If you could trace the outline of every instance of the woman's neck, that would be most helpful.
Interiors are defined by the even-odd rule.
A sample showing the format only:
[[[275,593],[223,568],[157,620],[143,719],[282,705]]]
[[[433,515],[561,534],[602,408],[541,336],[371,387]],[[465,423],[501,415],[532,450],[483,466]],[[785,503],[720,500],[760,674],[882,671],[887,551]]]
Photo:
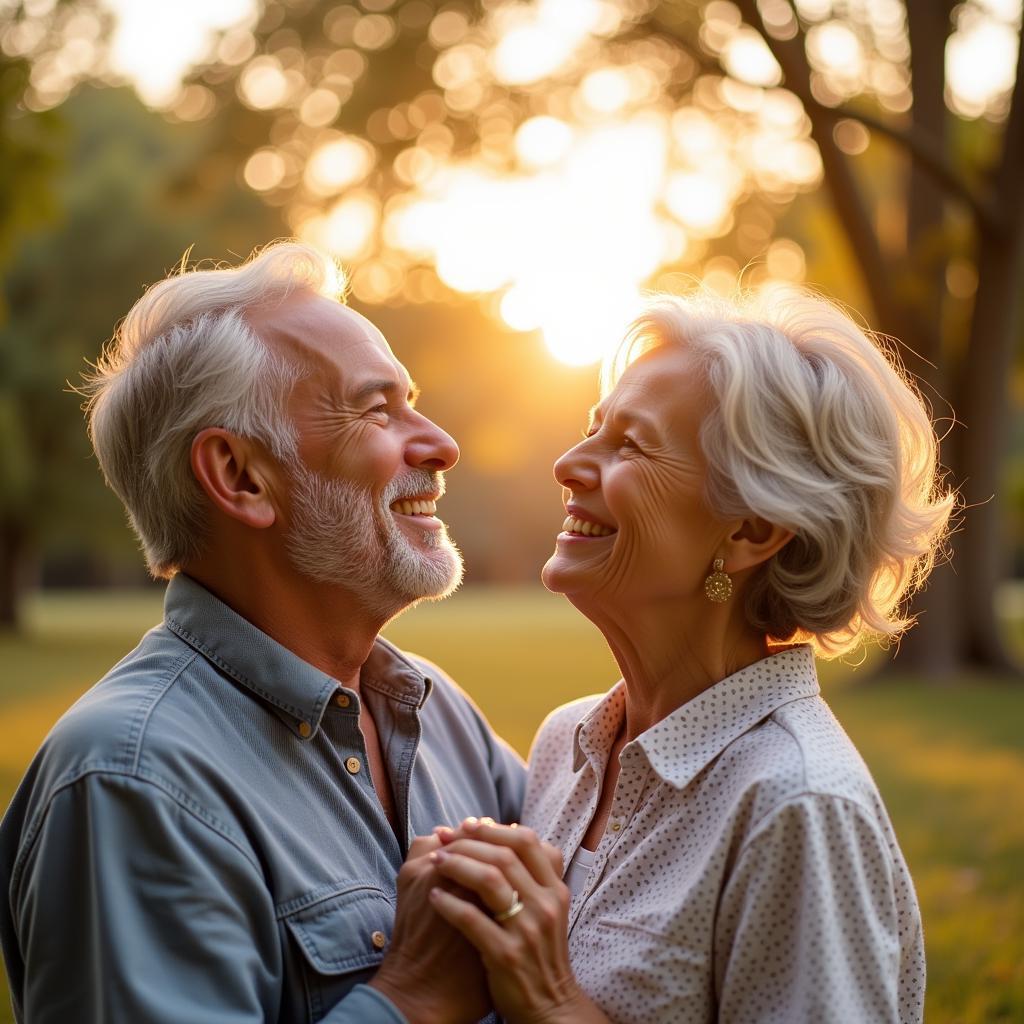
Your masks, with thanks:
[[[770,654],[765,635],[748,626],[740,609],[705,604],[694,611],[678,603],[661,602],[625,610],[576,606],[600,628],[617,662],[626,686],[626,742],[630,741],[721,680]]]

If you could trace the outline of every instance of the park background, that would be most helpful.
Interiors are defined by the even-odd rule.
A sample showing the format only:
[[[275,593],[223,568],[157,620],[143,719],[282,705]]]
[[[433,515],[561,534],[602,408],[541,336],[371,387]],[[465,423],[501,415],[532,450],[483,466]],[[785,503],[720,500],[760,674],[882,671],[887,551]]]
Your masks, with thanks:
[[[49,725],[160,617],[160,587],[147,580],[123,515],[89,455],[75,384],[136,297],[182,259],[237,261],[271,238],[298,235],[330,250],[348,273],[350,302],[379,324],[423,390],[422,409],[458,438],[463,452],[441,511],[468,560],[467,584],[453,600],[412,610],[389,627],[389,636],[445,665],[523,754],[544,714],[561,701],[607,687],[618,674],[596,631],[535,581],[563,517],[550,463],[578,437],[597,388],[596,363],[649,289],[757,287],[803,281],[846,303],[882,332],[919,383],[943,435],[942,456],[965,509],[946,564],[914,604],[921,621],[896,652],[869,652],[823,668],[825,695],[869,762],[889,806],[922,900],[929,964],[927,1020],[946,1024],[1024,1020],[1024,432],[1024,88],[1019,61],[1021,0],[692,0],[452,0],[290,0],[0,0],[0,806],[4,806]]]

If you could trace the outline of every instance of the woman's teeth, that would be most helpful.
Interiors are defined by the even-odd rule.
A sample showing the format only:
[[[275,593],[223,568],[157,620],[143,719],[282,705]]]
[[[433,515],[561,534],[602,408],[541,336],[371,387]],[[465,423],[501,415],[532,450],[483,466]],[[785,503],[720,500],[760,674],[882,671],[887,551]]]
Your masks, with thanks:
[[[404,515],[416,515],[433,516],[436,511],[436,502],[432,500],[405,500],[404,499],[395,502],[390,506],[392,510]]]
[[[583,520],[573,516],[568,516],[563,522],[563,531],[568,533],[586,536],[604,537],[613,534],[617,531],[609,527]]]

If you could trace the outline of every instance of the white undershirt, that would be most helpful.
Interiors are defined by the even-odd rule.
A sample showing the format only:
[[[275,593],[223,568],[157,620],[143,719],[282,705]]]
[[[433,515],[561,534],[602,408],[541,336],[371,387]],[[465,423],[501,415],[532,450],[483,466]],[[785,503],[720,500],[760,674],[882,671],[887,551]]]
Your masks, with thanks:
[[[582,890],[587,877],[596,857],[596,851],[591,851],[579,846],[573,856],[565,875],[565,882],[574,898]]]

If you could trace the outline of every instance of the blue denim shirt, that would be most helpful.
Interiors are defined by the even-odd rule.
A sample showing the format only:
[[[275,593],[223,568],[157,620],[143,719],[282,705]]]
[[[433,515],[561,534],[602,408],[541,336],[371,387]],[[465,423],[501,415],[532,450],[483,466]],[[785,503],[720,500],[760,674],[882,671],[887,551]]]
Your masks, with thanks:
[[[390,1002],[365,984],[381,960],[394,922],[396,875],[413,836],[474,813],[506,821],[518,819],[525,780],[523,764],[493,733],[467,697],[434,666],[378,640],[361,673],[360,691],[373,713],[394,791],[398,823],[393,831],[374,792],[358,722],[359,698],[254,627],[193,580],[178,575],[167,588],[164,622],[63,716],[39,750],[0,826],[0,876],[7,899],[0,908],[0,933],[16,1018],[22,1024],[166,1024],[238,1022],[393,1024],[404,1020]]]

